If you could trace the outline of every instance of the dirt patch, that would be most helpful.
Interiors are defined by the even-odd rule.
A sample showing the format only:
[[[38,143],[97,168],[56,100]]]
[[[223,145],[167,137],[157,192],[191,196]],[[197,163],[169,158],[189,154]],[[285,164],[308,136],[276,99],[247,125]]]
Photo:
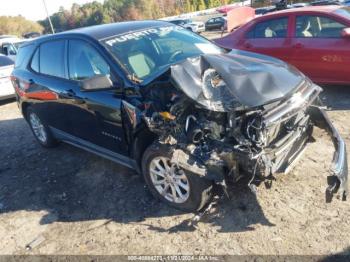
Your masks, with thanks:
[[[214,254],[319,254],[350,253],[350,202],[343,202],[338,199],[329,204],[325,204],[324,193],[333,148],[331,142],[323,131],[315,130],[316,142],[309,145],[296,167],[287,175],[280,174],[270,189],[260,186],[256,197],[243,184],[230,189],[231,199],[219,199],[212,209],[197,222],[193,223],[194,214],[183,214],[155,200],[147,190],[143,181],[136,173],[104,159],[64,144],[55,149],[47,150],[40,147],[32,135],[28,126],[21,117],[15,102],[0,104],[0,157],[0,254]],[[329,87],[321,97],[330,108],[329,115],[350,148],[350,87]]]

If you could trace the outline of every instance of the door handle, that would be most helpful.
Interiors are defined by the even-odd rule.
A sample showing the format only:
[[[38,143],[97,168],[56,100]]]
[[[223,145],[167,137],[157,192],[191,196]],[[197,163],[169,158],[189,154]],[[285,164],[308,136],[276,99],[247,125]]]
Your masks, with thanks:
[[[293,45],[293,48],[300,49],[304,47],[304,45],[300,43],[297,43]]]
[[[67,90],[69,91],[62,92],[61,95],[63,98],[74,98],[75,97],[75,93],[71,90]]]

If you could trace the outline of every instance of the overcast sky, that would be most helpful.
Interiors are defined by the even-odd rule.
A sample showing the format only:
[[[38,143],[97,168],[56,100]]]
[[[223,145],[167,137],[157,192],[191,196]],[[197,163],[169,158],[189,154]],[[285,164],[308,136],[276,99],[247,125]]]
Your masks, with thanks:
[[[0,16],[6,15],[7,16],[14,16],[21,15],[26,18],[34,21],[44,19],[46,15],[43,3],[43,0],[0,0]],[[93,0],[45,0],[49,13],[50,14],[54,13],[58,11],[60,6],[62,6],[66,9],[69,9],[73,3],[84,4],[84,3],[93,2]],[[102,3],[104,0],[96,0]]]

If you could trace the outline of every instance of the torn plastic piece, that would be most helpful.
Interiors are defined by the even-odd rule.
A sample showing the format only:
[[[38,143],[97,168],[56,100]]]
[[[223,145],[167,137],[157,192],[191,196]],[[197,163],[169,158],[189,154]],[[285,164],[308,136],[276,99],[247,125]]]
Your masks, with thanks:
[[[159,113],[164,119],[169,120],[175,120],[176,117],[170,113],[168,112],[161,112]]]
[[[25,248],[28,250],[31,250],[38,246],[46,240],[44,236],[40,235],[37,237],[28,244],[27,244]]]
[[[334,194],[339,193],[343,201],[345,201],[347,197],[348,191],[348,170],[347,157],[346,146],[344,141],[338,132],[334,127],[324,110],[320,108],[315,106],[310,109],[312,119],[318,127],[322,128],[330,135],[335,148],[335,151],[333,157],[332,164],[331,168],[332,176],[327,178],[328,186],[326,190],[326,202],[331,202],[332,198]]]

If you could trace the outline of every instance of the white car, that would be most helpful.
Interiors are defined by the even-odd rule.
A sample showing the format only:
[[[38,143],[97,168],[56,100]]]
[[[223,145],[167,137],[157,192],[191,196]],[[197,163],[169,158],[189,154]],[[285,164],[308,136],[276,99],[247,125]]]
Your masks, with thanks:
[[[30,41],[30,39],[21,39],[15,36],[0,36],[0,54],[2,54],[9,57],[10,58],[14,61],[16,57],[18,50],[19,46],[23,43],[27,41]]]
[[[199,22],[193,21],[190,19],[178,19],[174,20],[167,21],[169,22],[183,27],[191,31],[196,33],[200,33],[205,31],[205,25],[203,22]]]
[[[0,100],[2,100],[10,98],[15,96],[15,92],[10,77],[14,67],[14,63],[13,60],[6,56],[0,54]]]

